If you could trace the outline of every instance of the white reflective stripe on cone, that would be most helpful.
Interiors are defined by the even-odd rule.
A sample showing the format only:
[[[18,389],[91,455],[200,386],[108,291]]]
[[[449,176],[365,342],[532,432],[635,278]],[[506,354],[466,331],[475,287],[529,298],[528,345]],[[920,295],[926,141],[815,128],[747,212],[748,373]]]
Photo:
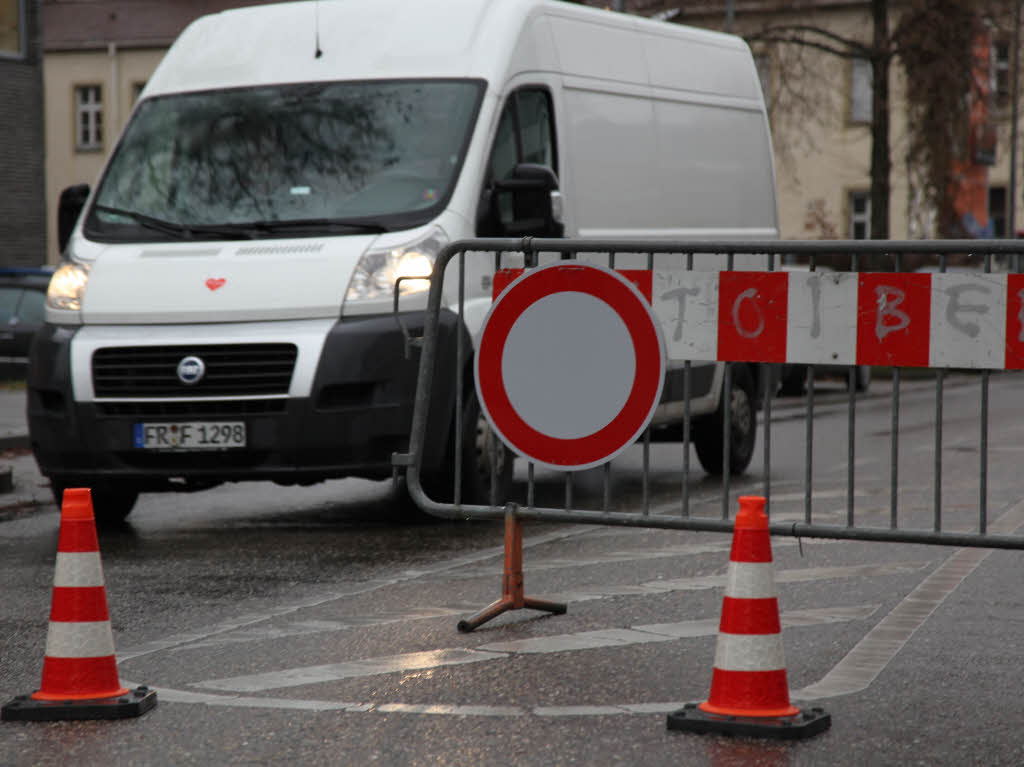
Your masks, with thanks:
[[[46,656],[56,658],[72,658],[105,657],[115,654],[111,626],[109,621],[93,622],[68,622],[50,621],[46,645]]]
[[[57,552],[54,580],[54,587],[97,587],[104,586],[103,574],[100,556],[98,552]]]
[[[757,635],[744,635],[720,633],[718,637],[714,662],[714,667],[724,671],[772,671],[785,669],[784,651],[781,634]]]
[[[725,590],[725,595],[733,598],[748,599],[772,598],[777,596],[774,580],[773,562],[763,563],[734,562],[730,560]]]

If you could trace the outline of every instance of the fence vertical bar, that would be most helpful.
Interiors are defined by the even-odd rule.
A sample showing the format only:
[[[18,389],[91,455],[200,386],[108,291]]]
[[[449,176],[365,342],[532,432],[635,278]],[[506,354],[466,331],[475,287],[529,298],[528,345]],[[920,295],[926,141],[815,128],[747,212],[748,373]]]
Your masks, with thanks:
[[[535,504],[535,464],[529,460],[527,468],[527,508],[534,508]]]
[[[980,459],[979,488],[979,534],[985,534],[987,530],[987,495],[988,473],[988,427],[990,371],[986,368],[982,371],[981,394],[980,433],[979,455]],[[990,273],[992,268],[992,252],[987,251],[984,258],[984,273]]]
[[[936,373],[936,397],[935,430],[934,481],[933,494],[933,529],[939,532],[942,528],[942,461],[943,427],[944,383],[945,370],[939,369]]]
[[[573,471],[565,471],[564,488],[564,498],[565,510],[568,511],[572,509],[572,497],[573,493],[572,480]]]
[[[462,470],[463,430],[463,409],[462,405],[465,396],[463,376],[462,372],[465,365],[465,345],[462,333],[457,333],[456,368],[455,428],[454,461],[455,459],[453,497],[455,506],[461,505]],[[459,254],[458,295],[458,311],[459,327],[464,327],[465,279],[465,252],[460,250]],[[500,265],[500,254],[496,254],[496,265]]]
[[[688,360],[684,362],[683,379],[683,397],[684,401],[683,428],[681,496],[681,516],[689,517],[689,487],[690,465],[690,440],[691,432],[690,415],[691,381],[692,363]]]
[[[848,389],[848,402],[847,427],[848,431],[847,458],[847,525],[852,527],[855,523],[855,459],[856,453],[855,449],[856,433],[856,389],[855,385],[856,367],[852,365],[848,371],[847,381]]]
[[[899,367],[894,367],[892,381],[892,416],[891,449],[891,476],[890,499],[890,529],[898,529],[898,503],[899,469],[898,463],[899,455],[899,420],[901,372]],[[894,256],[895,271],[900,272],[902,268],[902,260],[901,255],[898,251]]]
[[[763,492],[765,499],[765,514],[770,517],[771,511],[771,486],[770,482],[771,450],[771,423],[772,403],[776,378],[776,374],[779,370],[779,364],[773,364],[765,368],[767,372],[763,403],[764,415],[763,424],[764,438],[763,461]],[[774,271],[774,254],[766,253],[767,271]],[[753,427],[756,432],[757,416],[755,409]]]
[[[989,404],[989,391],[990,371],[985,369],[982,373],[980,440],[980,445],[979,518],[979,533],[983,534],[987,533],[987,509],[988,459],[988,426]]]
[[[722,428],[722,478],[721,519],[729,519],[729,501],[731,470],[730,452],[731,430],[732,371],[732,362],[726,362],[724,368],[724,378],[722,390],[722,411],[723,415]],[[734,267],[734,253],[730,250],[727,255],[727,271],[732,271]]]
[[[804,512],[805,522],[810,524],[812,520],[812,477],[813,455],[813,433],[815,394],[814,386],[815,374],[815,365],[808,365],[806,372],[806,412],[805,437],[805,496],[804,501],[805,507]]]
[[[729,502],[730,480],[730,432],[732,385],[732,363],[727,361],[724,365],[724,378],[722,392],[722,410],[723,416],[722,433],[723,445],[722,449],[723,455],[721,509],[721,519],[729,519]]]
[[[691,424],[692,362],[687,359],[684,363],[683,394],[683,445],[681,491],[681,517],[689,517],[689,491]],[[693,271],[693,252],[686,252],[686,271]]]
[[[602,510],[606,512],[610,511],[611,499],[611,462],[606,462],[603,466],[603,497]]]
[[[650,426],[644,432],[642,447],[643,449],[643,465],[642,472],[643,476],[642,489],[642,516],[648,516],[650,509],[650,493],[649,489],[650,479],[650,451],[651,439]]]
[[[644,430],[643,441],[643,462],[642,503],[642,516],[648,516],[650,512],[650,460],[651,430],[649,426]],[[648,251],[646,261],[647,272],[652,275],[652,286],[653,284],[654,256],[654,251]]]
[[[898,475],[899,441],[898,437],[899,421],[900,381],[900,368],[894,367],[892,371],[891,440],[890,461],[891,469],[890,474],[891,478],[890,485],[890,527],[896,530],[898,526]]]

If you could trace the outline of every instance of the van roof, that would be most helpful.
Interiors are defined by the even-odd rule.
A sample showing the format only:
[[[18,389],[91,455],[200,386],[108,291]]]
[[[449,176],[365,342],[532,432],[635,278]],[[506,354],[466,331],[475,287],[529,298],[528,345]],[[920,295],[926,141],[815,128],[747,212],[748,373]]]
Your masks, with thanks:
[[[744,48],[740,38],[552,0],[432,0],[423,3],[404,0],[335,0],[331,2],[294,2],[241,8],[201,17],[185,29],[154,73],[145,90],[146,97],[162,93],[205,90],[289,82],[447,77],[499,81],[507,75],[512,55],[530,21],[540,13],[591,20],[608,28],[640,29],[671,37],[683,37],[717,47]],[[559,69],[550,52],[552,41],[548,38],[533,47],[532,69]],[[535,30],[533,35],[549,34]]]

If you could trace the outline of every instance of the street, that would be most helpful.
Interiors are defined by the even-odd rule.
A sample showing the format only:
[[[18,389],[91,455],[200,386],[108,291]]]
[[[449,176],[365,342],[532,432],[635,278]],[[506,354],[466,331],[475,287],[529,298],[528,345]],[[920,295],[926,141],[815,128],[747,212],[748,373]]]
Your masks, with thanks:
[[[678,733],[666,729],[666,714],[708,695],[731,538],[722,534],[577,525],[526,524],[524,546],[526,593],[568,603],[565,616],[515,610],[465,635],[455,623],[501,596],[503,523],[446,521],[419,516],[388,483],[342,480],[301,489],[262,484],[229,485],[190,495],[143,495],[124,528],[100,533],[100,546],[122,684],[155,687],[158,707],[139,718],[114,722],[0,723],[0,763],[14,767],[47,763],[142,765],[270,764],[495,765],[1015,765],[1024,762],[1019,636],[1024,619],[1019,552],[777,537],[772,542],[789,685],[796,706],[821,706],[833,716],[830,730],[802,742],[783,742]],[[38,688],[45,648],[59,516],[54,504],[0,515],[0,703]],[[945,387],[942,502],[946,527],[969,529],[978,522],[977,378],[949,376]],[[987,524],[1005,534],[1024,524],[1023,482],[1017,464],[1024,438],[1017,416],[1019,379],[1006,374],[991,379]],[[908,381],[901,390],[899,525],[931,527],[934,389],[931,381]],[[890,518],[890,381],[876,379],[856,408],[855,507],[858,523],[886,526]],[[815,521],[845,524],[848,474],[846,392],[822,383],[816,395],[813,496]],[[772,405],[771,519],[803,519],[805,447],[802,398],[785,398]],[[678,514],[680,444],[651,447],[651,514]],[[640,447],[616,458],[612,488],[616,507],[640,509]],[[718,516],[720,487],[691,460],[690,514]],[[599,509],[603,490],[600,469],[575,478],[573,501]],[[731,498],[762,492],[762,433],[751,470],[730,484]],[[538,503],[561,504],[563,476],[538,470]]]

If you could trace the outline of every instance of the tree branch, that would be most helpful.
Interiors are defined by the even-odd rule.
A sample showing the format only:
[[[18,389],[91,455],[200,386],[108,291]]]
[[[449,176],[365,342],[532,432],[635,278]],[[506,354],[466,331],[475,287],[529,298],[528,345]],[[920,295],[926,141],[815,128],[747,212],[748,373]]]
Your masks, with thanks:
[[[845,58],[870,58],[873,53],[871,46],[860,41],[842,36],[825,29],[809,25],[779,25],[765,27],[759,32],[746,36],[747,41],[803,45],[821,50],[827,53]],[[821,40],[816,40],[812,38],[820,36]]]

